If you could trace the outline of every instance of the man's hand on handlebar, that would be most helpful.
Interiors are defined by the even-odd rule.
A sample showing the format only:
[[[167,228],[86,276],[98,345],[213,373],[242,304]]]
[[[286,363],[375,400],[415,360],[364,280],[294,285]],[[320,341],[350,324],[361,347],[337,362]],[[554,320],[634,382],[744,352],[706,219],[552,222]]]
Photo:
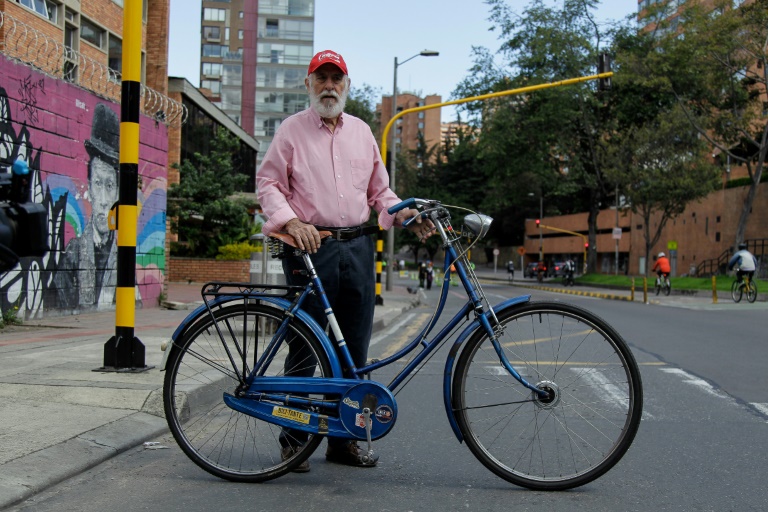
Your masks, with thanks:
[[[396,213],[395,220],[395,225],[398,225],[402,226],[404,222],[411,218],[415,217],[415,220],[408,224],[406,228],[417,236],[422,240],[425,240],[434,234],[434,225],[432,221],[428,219],[422,219],[418,210],[414,209],[403,209]]]
[[[319,250],[321,243],[321,239],[317,230],[313,225],[304,223],[297,218],[294,218],[287,222],[284,227],[285,232],[292,236],[295,240],[299,249],[304,250],[311,254],[315,253]]]

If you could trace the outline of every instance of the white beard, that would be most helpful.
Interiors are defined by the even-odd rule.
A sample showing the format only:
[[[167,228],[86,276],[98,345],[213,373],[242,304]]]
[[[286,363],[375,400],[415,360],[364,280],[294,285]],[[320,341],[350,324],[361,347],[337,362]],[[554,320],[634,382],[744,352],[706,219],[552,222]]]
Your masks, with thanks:
[[[336,118],[343,112],[346,102],[349,88],[345,87],[343,92],[339,95],[334,91],[325,91],[317,96],[311,88],[309,92],[310,102],[311,107],[319,114],[321,118]],[[336,99],[336,101],[326,104],[323,99],[330,96]]]

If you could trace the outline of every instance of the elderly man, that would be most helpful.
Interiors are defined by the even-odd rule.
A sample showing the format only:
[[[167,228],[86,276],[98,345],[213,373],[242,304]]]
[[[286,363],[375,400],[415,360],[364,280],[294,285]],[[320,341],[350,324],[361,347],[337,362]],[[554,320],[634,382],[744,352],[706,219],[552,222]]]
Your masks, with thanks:
[[[299,247],[309,252],[333,308],[356,367],[365,366],[372,327],[375,302],[374,243],[369,235],[379,230],[376,226],[364,227],[369,218],[371,207],[378,213],[378,223],[385,229],[401,225],[406,219],[419,215],[415,209],[403,210],[392,216],[385,210],[401,201],[389,187],[388,174],[381,160],[377,143],[367,123],[343,112],[350,86],[347,66],[342,56],[332,50],[318,52],[311,60],[305,82],[310,98],[310,108],[294,115],[282,122],[257,172],[258,199],[268,220],[262,228],[265,235],[281,230],[291,235]],[[367,468],[376,464],[378,456],[368,458],[356,442],[330,438],[326,455],[327,461]],[[291,458],[307,437],[300,432],[285,429],[280,437],[283,460]],[[303,285],[309,278],[299,273],[304,268],[300,258],[286,258],[282,264],[288,284]],[[407,229],[425,238],[431,234],[432,223],[418,218]],[[306,308],[323,328],[328,322],[318,299]],[[330,230],[335,236],[322,246],[318,230]],[[310,469],[306,461],[296,471],[304,472]],[[302,375],[307,372],[291,371],[290,375]],[[298,356],[289,353],[288,361]]]

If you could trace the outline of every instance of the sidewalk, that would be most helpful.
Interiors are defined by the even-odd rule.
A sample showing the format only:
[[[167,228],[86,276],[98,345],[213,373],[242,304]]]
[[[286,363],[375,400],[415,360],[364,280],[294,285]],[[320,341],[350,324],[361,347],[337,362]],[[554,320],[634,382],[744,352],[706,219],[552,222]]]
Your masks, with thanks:
[[[135,334],[146,347],[146,365],[155,367],[140,373],[95,372],[103,365],[104,344],[114,333],[115,311],[43,319],[0,330],[0,509],[6,508],[129,449],[165,433],[167,428],[162,408],[162,387],[164,375],[159,369],[162,358],[161,344],[168,340],[179,323],[200,301],[201,284],[169,283],[167,305],[174,309],[149,308],[137,310]],[[383,305],[376,306],[373,331],[384,329],[405,311],[418,305],[419,295],[410,294],[405,287],[396,285],[391,292],[382,291]]]

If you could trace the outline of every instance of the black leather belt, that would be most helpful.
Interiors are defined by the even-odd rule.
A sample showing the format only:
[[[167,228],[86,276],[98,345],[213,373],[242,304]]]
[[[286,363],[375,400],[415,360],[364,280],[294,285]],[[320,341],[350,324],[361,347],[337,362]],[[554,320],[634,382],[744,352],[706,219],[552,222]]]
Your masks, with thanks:
[[[333,238],[340,241],[352,240],[359,237],[378,233],[380,230],[378,226],[362,226],[346,227],[337,227],[315,226],[318,231],[326,231],[331,232]]]

